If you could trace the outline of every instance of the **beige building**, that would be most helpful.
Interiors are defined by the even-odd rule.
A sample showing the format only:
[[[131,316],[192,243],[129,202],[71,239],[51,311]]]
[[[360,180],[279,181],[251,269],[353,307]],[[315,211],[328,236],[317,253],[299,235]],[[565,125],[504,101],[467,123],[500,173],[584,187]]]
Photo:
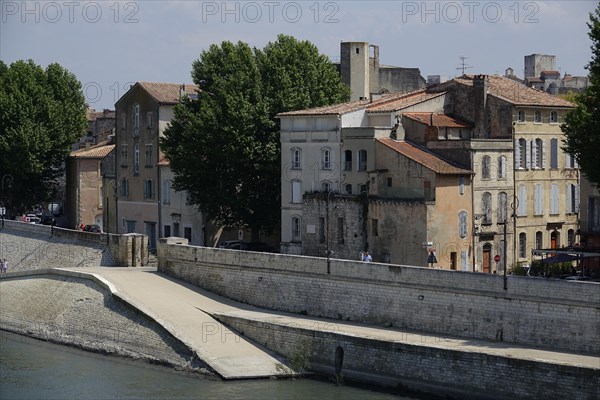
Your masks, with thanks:
[[[115,103],[116,113],[116,170],[115,177],[117,184],[117,225],[116,233],[140,233],[148,235],[150,249],[156,248],[156,239],[161,236],[164,229],[161,219],[161,179],[158,164],[163,157],[159,145],[159,139],[173,117],[173,109],[182,96],[194,96],[198,87],[192,85],[183,85],[167,83],[137,82]]]
[[[104,191],[101,170],[101,161],[113,150],[115,146],[106,142],[102,142],[97,145],[78,150],[71,152],[67,160],[66,169],[67,195],[65,211],[67,218],[67,227],[72,228],[78,228],[81,224],[88,225],[96,224],[103,228]]]

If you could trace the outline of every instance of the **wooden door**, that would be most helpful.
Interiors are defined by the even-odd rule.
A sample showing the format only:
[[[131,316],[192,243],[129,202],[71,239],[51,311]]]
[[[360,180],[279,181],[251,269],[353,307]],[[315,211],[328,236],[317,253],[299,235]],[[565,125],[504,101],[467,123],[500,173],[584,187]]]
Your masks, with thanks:
[[[486,273],[491,273],[491,246],[489,245],[484,245],[483,250],[483,259],[482,264],[483,272]]]

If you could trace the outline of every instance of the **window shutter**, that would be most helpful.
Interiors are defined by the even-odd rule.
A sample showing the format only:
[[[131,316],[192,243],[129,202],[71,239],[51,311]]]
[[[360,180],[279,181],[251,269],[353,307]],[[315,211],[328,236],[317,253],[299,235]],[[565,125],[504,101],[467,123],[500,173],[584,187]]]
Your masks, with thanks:
[[[575,207],[574,212],[578,213],[579,211],[579,185],[574,185],[574,196],[575,194],[574,205]]]
[[[544,140],[542,140],[542,147],[541,152],[542,150],[541,161],[542,163],[541,168],[545,169],[546,167],[546,141]]]
[[[572,184],[567,184],[567,191],[566,196],[567,200],[566,211],[567,213],[571,213],[573,212],[572,205]]]
[[[571,168],[572,163],[571,162],[571,156],[570,154],[565,152],[565,167],[567,168]]]
[[[536,139],[535,139],[531,141],[532,149],[531,147],[532,157],[532,161],[531,166],[534,170],[535,169],[539,167],[538,162],[538,151],[539,151],[538,147],[538,143]]]
[[[526,145],[526,163],[525,168],[530,169],[531,169],[531,142],[528,140],[525,141]]]
[[[557,162],[558,156],[558,143],[557,139],[553,138],[552,140],[551,138],[551,166],[549,166],[553,169],[557,169],[558,167],[558,160]]]
[[[519,140],[515,140],[514,150],[515,152],[515,169],[521,168],[520,167],[521,153],[519,144]]]

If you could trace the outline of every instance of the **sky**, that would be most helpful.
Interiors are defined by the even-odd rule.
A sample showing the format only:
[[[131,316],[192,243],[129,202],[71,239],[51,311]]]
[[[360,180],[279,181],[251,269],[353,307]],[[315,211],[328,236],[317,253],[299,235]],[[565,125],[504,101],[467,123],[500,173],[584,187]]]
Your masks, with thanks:
[[[8,64],[21,59],[31,59],[44,67],[55,61],[75,74],[82,84],[88,102],[94,109],[114,108],[114,104],[135,81],[191,83],[191,66],[210,45],[226,41],[243,41],[261,49],[281,33],[312,42],[334,61],[339,61],[340,41],[358,41],[378,45],[381,64],[420,68],[421,76],[440,75],[450,78],[461,74],[461,56],[466,57],[467,73],[502,74],[510,66],[519,77],[523,75],[524,56],[536,53],[557,55],[557,70],[574,75],[588,75],[585,67],[591,57],[588,29],[589,15],[598,5],[597,1],[264,1],[220,1],[108,0],[86,1],[65,0],[49,1],[0,0],[0,59]]]

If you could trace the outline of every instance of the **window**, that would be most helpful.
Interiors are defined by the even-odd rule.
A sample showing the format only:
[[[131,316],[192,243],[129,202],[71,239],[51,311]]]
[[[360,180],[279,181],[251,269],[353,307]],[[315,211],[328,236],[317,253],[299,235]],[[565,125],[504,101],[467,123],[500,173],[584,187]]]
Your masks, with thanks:
[[[497,213],[498,223],[505,223],[507,220],[508,215],[507,212],[508,208],[507,199],[507,195],[505,192],[501,192],[499,193],[498,194],[498,206]]]
[[[164,233],[164,237],[170,237],[171,235],[171,226],[169,225],[164,225],[163,229]]]
[[[491,160],[490,156],[485,155],[482,159],[482,179],[490,179],[490,168]]]
[[[291,155],[292,159],[291,164],[291,168],[297,170],[301,169],[301,158],[302,152],[300,148],[295,148],[291,150]]]
[[[534,114],[534,123],[541,123],[542,121],[541,111],[535,111]]]
[[[577,185],[571,184],[567,184],[566,203],[566,213],[577,213],[579,210],[579,189]]]
[[[492,223],[491,213],[492,207],[491,195],[489,192],[485,192],[482,196],[482,201],[481,205],[482,209],[481,209],[483,217],[482,222],[483,225],[488,225]]]
[[[176,237],[180,237],[180,228],[179,230],[180,224],[178,223],[173,223],[173,236]]]
[[[549,122],[552,123],[558,123],[558,113],[555,111],[551,111],[550,114]]]
[[[120,190],[120,195],[124,197],[128,197],[129,190],[128,179],[127,181],[124,177],[121,181]]]
[[[554,138],[550,140],[551,146],[551,155],[550,153],[551,161],[550,169],[558,169],[558,139]]]
[[[359,191],[361,195],[365,195],[368,194],[367,185],[361,184],[363,185],[359,185]]]
[[[525,258],[526,256],[526,233],[523,232],[519,234],[519,258]]]
[[[392,185],[392,177],[387,177],[387,187],[390,187],[391,189]]]
[[[144,199],[154,199],[154,193],[155,191],[154,186],[154,182],[152,179],[148,179],[144,181]]]
[[[138,136],[139,134],[140,120],[140,108],[138,104],[137,104],[133,106],[134,121],[133,134],[134,136]]]
[[[140,150],[139,145],[140,144],[136,143],[134,149],[134,174],[139,174],[140,160]]]
[[[551,186],[550,201],[550,213],[551,215],[555,215],[559,214],[559,193],[558,184],[552,184]]]
[[[367,151],[365,150],[360,150],[358,153],[358,171],[366,171],[367,169]]]
[[[534,191],[534,215],[538,216],[543,215],[543,185],[541,184],[535,184]]]
[[[185,227],[184,228],[184,238],[188,239],[189,243],[193,242],[192,241],[192,228],[187,226]]]
[[[532,141],[532,168],[536,169],[540,169],[545,168],[545,143],[542,139],[538,138]]]
[[[541,231],[537,231],[535,235],[535,243],[536,249],[542,249],[543,247],[543,235]]]
[[[345,191],[346,193],[351,195],[352,193],[352,184],[346,184],[345,187]]]
[[[463,211],[459,212],[459,236],[462,238],[466,238],[467,234],[467,213],[466,211]]]
[[[136,229],[136,221],[132,220],[127,220],[126,223],[126,233],[135,233]]]
[[[302,201],[302,186],[301,181],[297,180],[293,180],[291,184],[292,184],[292,193],[291,202],[294,203],[301,203]]]
[[[588,200],[588,210],[589,216],[588,220],[589,230],[592,232],[600,232],[600,198],[596,197],[590,197]]]
[[[121,127],[122,130],[125,130],[127,126],[127,122],[126,113],[124,112],[121,117],[122,121],[121,122],[122,126]]]
[[[293,216],[295,217],[292,217],[292,222],[291,226],[292,230],[292,241],[295,242],[301,242],[301,218],[297,216]]]
[[[525,111],[521,111],[523,110],[519,111],[518,112],[518,122],[523,123],[525,122]]]
[[[378,219],[372,219],[372,235],[373,237],[377,237],[378,235]]]
[[[151,111],[146,113],[146,123],[147,129],[151,129],[153,126],[153,114]]]
[[[565,160],[566,168],[572,168],[570,169],[578,168],[578,164],[575,157],[574,157],[570,154],[565,152]]]
[[[162,183],[162,188],[161,192],[162,196],[162,204],[165,205],[169,205],[170,203],[170,180],[165,179]]]
[[[528,162],[527,163],[528,156],[528,142],[523,138],[516,140],[515,145],[515,169],[526,169]]]
[[[567,236],[568,246],[574,246],[575,244],[575,232],[573,229],[569,229],[567,232]]]
[[[344,242],[344,218],[342,217],[338,217],[337,220],[337,243],[339,244],[343,244]]]
[[[498,178],[499,180],[503,180],[507,178],[507,160],[506,156],[503,155],[498,158]]]
[[[323,181],[321,184],[321,191],[324,193],[328,193],[332,191],[331,183],[328,181]]]
[[[347,171],[351,171],[352,169],[352,151],[350,150],[346,150],[344,153],[344,170]]]
[[[520,216],[526,216],[527,214],[527,195],[526,186],[523,184],[521,184],[518,189],[518,202],[517,215]]]
[[[459,193],[460,195],[464,195],[465,191],[465,177],[463,176],[459,176]]]
[[[128,145],[126,144],[122,144],[121,147],[121,166],[127,166],[128,164]]]
[[[321,150],[321,169],[324,170],[331,170],[332,168],[332,158],[331,160],[332,153],[330,149],[326,148]]]
[[[325,243],[326,234],[325,229],[325,218],[323,217],[319,217],[319,242],[321,243]]]
[[[146,144],[145,147],[145,166],[147,167],[151,167],[152,165],[152,144]]]

